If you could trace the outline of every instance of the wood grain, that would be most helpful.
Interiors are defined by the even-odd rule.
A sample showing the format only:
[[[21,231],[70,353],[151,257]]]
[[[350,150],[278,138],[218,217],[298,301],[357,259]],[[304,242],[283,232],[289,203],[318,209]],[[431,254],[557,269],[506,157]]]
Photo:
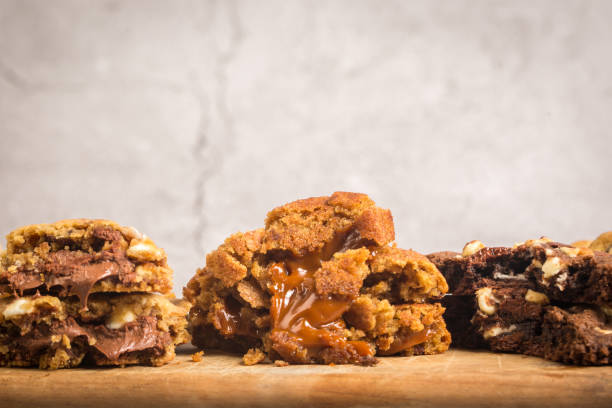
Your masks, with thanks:
[[[48,372],[34,369],[0,369],[0,407],[7,407],[140,407],[216,407],[239,406],[262,407],[276,406],[283,407],[321,406],[328,407],[365,406],[443,407],[496,407],[523,406],[546,407],[612,407],[612,367],[570,367],[527,356],[453,350],[442,355],[414,357],[386,357],[376,367],[338,366],[300,366],[276,367],[268,363],[246,368],[239,357],[221,354],[205,355],[201,362],[192,362],[189,354],[194,350],[186,348],[182,351],[175,361],[164,367],[130,367],[122,369],[73,369]]]

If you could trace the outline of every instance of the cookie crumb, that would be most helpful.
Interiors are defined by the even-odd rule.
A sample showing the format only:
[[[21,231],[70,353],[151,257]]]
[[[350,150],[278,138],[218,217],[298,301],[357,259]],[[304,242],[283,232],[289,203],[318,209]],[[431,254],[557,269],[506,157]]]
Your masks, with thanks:
[[[274,363],[275,366],[278,367],[284,367],[289,365],[289,363],[283,360],[275,360]]]
[[[261,349],[257,348],[252,348],[247,351],[247,352],[243,357],[243,363],[248,366],[254,365],[259,363],[265,359],[265,355]]]
[[[204,351],[199,351],[197,352],[192,354],[191,357],[192,361],[194,362],[198,362],[202,361],[202,356],[204,355]]]

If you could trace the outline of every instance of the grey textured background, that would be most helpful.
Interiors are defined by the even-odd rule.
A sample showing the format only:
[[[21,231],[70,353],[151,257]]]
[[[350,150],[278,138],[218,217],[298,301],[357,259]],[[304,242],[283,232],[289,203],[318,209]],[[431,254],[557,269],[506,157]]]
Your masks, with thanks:
[[[507,244],[542,235],[568,242],[612,229],[610,174],[612,146],[612,2],[606,1],[244,1],[0,1],[0,231],[4,234],[21,225],[77,217],[104,217],[137,227],[166,249],[175,272],[177,293],[210,251],[232,232],[260,227],[268,209],[294,199],[344,190],[365,192],[394,213],[398,244],[425,252],[442,249],[460,249],[466,241],[478,238],[489,244]]]

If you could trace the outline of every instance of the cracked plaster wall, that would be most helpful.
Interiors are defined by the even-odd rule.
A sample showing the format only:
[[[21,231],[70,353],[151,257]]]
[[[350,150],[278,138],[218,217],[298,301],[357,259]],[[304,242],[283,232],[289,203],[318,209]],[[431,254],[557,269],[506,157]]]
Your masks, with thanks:
[[[297,198],[344,190],[363,191],[394,212],[398,244],[426,252],[441,249],[460,249],[464,242],[477,238],[491,244],[508,244],[544,234],[568,242],[612,229],[608,208],[611,198],[612,55],[610,51],[612,3],[604,1],[384,1],[218,1],[0,1],[0,230],[3,234],[20,225],[76,217],[104,217],[137,227],[166,249],[176,273],[177,294],[209,252],[231,233],[262,226],[267,209]]]

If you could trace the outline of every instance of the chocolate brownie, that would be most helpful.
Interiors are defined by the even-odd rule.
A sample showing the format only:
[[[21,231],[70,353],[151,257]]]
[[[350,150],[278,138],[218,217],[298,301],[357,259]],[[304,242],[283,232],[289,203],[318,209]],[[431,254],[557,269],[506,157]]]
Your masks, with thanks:
[[[411,355],[440,353],[448,348],[450,337],[442,317],[445,308],[433,302],[449,290],[445,280],[433,263],[419,253],[394,247],[394,226],[390,211],[379,208],[367,195],[352,193],[335,193],[329,197],[315,197],[286,204],[269,212],[263,229],[232,235],[216,250],[207,255],[205,268],[199,269],[184,290],[185,297],[193,303],[189,318],[193,342],[198,348],[211,347],[245,353],[244,362],[250,364],[260,362],[265,354],[271,361],[280,360],[291,363],[350,363],[368,365],[376,363],[376,355]]]
[[[118,294],[96,293],[89,296],[87,309],[81,308],[80,301],[74,297],[62,300],[52,296],[35,296],[0,299],[0,366],[34,366],[50,369],[73,367],[83,364],[107,365],[148,364],[157,366],[173,360],[175,345],[189,341],[185,317],[190,305],[184,301],[170,301],[166,297],[155,294]]]
[[[612,302],[612,255],[583,248],[576,248],[542,238],[537,240],[530,240],[511,247],[486,247],[477,241],[468,243],[462,254],[447,252],[441,252],[428,255],[429,259],[436,264],[447,280],[452,295],[470,295],[480,288],[503,283],[509,285],[528,283],[532,288],[544,293],[551,298],[562,302],[600,304]]]
[[[511,248],[506,247],[488,248],[478,241],[468,243],[461,254],[450,252],[438,252],[427,256],[436,264],[448,280],[452,295],[443,298],[443,305],[447,308],[446,319],[455,346],[471,348],[488,348],[495,351],[512,352],[534,355],[561,362],[586,365],[611,364],[610,349],[612,342],[609,314],[612,279],[612,256],[602,252],[568,246],[543,238],[518,244]]]
[[[485,287],[478,290],[475,296],[450,296],[442,301],[449,311],[445,317],[453,337],[454,345],[467,348],[487,348],[494,351],[519,353],[537,356],[564,363],[582,365],[603,365],[612,363],[612,321],[609,308],[596,306],[551,304],[546,294],[518,285],[514,287]]]
[[[80,298],[82,305],[86,305],[89,293],[100,292],[151,292],[170,293],[172,288],[172,270],[168,267],[165,252],[159,248],[148,238],[132,228],[121,226],[111,221],[78,219],[62,221],[52,224],[30,225],[11,232],[7,237],[7,248],[0,261],[0,296],[29,295],[37,293],[62,296],[76,295]]]

